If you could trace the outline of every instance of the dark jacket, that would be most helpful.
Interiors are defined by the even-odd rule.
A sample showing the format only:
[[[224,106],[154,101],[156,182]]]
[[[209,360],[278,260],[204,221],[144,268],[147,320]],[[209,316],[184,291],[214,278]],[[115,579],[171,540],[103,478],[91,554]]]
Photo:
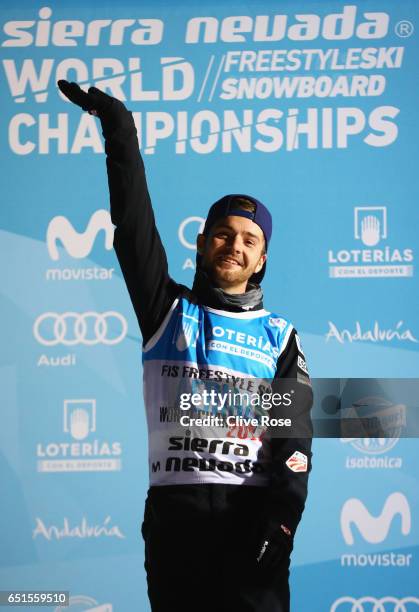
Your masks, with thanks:
[[[136,130],[131,113],[122,107],[112,114],[101,118],[105,144],[112,221],[116,227],[114,239],[114,246],[135,311],[145,344],[159,327],[175,298],[187,288],[177,283],[169,276],[167,258],[156,225],[146,181],[144,165],[140,155]],[[272,476],[266,511],[267,520],[279,524],[285,524],[293,534],[301,518],[307,495],[308,474],[311,468],[311,443],[312,429],[310,415],[312,396],[310,382],[305,369],[305,363],[296,334],[293,329],[285,350],[279,358],[273,386],[283,392],[291,380],[298,390],[297,413],[293,413],[293,420],[298,423],[298,437],[286,439],[272,437]],[[233,311],[239,307],[214,302],[217,298],[213,291],[202,283],[195,282],[192,291],[199,303]],[[296,450],[308,456],[308,469],[304,472],[294,472],[285,463]],[[261,301],[251,309],[257,310],[263,306]],[[238,485],[212,485],[219,487]],[[189,485],[193,488],[202,485]]]

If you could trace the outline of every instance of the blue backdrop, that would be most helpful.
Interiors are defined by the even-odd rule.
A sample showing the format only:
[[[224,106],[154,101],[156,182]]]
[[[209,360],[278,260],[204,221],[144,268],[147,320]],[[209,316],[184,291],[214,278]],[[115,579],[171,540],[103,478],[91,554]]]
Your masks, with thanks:
[[[1,520],[0,525],[0,589],[70,589],[72,610],[148,610],[140,529],[147,482],[147,439],[141,389],[141,337],[112,246],[113,229],[108,212],[108,190],[102,140],[97,120],[69,104],[56,90],[57,78],[76,80],[86,88],[93,84],[124,101],[135,115],[157,223],[168,253],[171,276],[189,286],[194,275],[195,239],[210,204],[225,193],[250,193],[264,202],[274,213],[274,228],[264,286],[266,307],[289,317],[300,332],[312,377],[417,377],[419,329],[416,255],[418,248],[418,28],[419,6],[415,1],[364,0],[348,4],[339,1],[247,3],[212,1],[79,2],[42,4],[27,0],[1,4],[2,33],[1,228],[2,415],[0,433]],[[419,610],[418,571],[418,442],[395,438],[316,440],[308,501],[294,549],[291,581],[293,608],[297,612]]]

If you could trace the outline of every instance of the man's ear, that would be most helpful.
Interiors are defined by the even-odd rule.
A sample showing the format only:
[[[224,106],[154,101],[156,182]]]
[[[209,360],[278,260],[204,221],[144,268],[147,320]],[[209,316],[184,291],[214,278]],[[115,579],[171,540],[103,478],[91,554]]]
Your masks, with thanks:
[[[261,257],[254,271],[254,273],[255,273],[259,272],[262,268],[267,259],[267,255],[265,252]]]
[[[204,234],[198,234],[197,239],[197,250],[200,255],[202,255],[205,247],[206,237]]]

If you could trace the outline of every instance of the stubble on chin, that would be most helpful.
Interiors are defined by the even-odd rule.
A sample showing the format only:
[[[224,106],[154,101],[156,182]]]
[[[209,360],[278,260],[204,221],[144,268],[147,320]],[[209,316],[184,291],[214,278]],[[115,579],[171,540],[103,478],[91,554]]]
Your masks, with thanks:
[[[247,280],[247,275],[242,269],[236,270],[230,270],[220,269],[214,266],[210,271],[207,271],[209,276],[215,285],[217,285],[221,282],[239,285]]]

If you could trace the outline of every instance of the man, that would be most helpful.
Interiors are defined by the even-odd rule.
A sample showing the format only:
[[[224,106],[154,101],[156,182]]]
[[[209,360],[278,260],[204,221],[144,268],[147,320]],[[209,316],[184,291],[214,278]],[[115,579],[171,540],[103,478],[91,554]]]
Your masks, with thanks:
[[[144,539],[148,592],[153,612],[221,612],[284,612],[289,610],[288,575],[293,538],[305,504],[311,460],[311,387],[296,330],[288,321],[263,309],[260,283],[264,275],[272,224],[269,210],[255,198],[241,194],[227,195],[210,208],[203,232],[197,239],[197,267],[192,291],[169,277],[166,256],[155,224],[132,114],[117,100],[92,87],[87,94],[74,83],[59,81],[59,88],[71,101],[100,118],[105,141],[112,221],[116,225],[114,245],[143,336],[144,395],[149,433],[150,484],[142,529]],[[240,389],[245,398],[268,387],[255,383],[266,382],[294,401],[274,413],[294,419],[293,437],[281,437],[271,428],[228,426],[181,425],[184,406],[179,403],[191,398],[195,389],[200,400],[210,391]],[[187,410],[190,417],[219,414],[220,404],[202,401]],[[244,415],[249,406],[228,404],[223,415]]]

